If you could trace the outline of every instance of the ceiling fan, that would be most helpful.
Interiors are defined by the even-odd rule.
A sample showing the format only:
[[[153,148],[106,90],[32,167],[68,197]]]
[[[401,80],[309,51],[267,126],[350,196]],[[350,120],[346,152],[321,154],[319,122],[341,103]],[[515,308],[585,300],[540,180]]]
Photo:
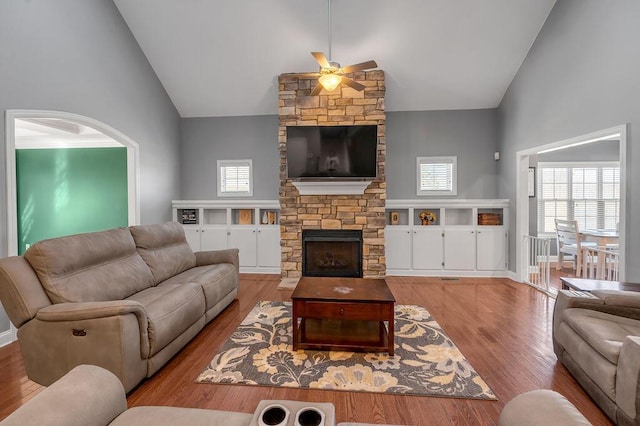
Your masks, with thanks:
[[[301,74],[304,76],[319,76],[317,85],[309,95],[316,96],[321,92],[323,88],[329,91],[333,91],[342,83],[356,90],[360,91],[364,90],[365,86],[344,75],[358,71],[375,68],[377,67],[376,62],[372,60],[356,64],[343,67],[338,63],[329,61],[322,52],[310,52],[321,67],[319,73],[313,73]]]
[[[328,91],[333,91],[342,83],[356,90],[361,91],[365,89],[365,86],[344,75],[354,72],[378,67],[374,60],[343,67],[338,63],[331,61],[321,52],[310,52],[320,66],[320,71],[315,73],[306,73],[297,75],[304,77],[318,77],[318,83],[309,95],[316,96],[324,89]],[[328,11],[329,57],[331,59],[331,33],[332,27],[331,0],[327,0],[328,6]]]

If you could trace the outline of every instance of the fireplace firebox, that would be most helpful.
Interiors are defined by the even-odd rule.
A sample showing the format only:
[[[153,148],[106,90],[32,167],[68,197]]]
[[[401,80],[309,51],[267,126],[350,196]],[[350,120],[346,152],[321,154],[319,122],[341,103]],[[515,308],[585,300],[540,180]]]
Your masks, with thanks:
[[[354,277],[362,277],[362,231],[358,230],[302,230],[302,253],[303,257],[302,268],[302,276]]]

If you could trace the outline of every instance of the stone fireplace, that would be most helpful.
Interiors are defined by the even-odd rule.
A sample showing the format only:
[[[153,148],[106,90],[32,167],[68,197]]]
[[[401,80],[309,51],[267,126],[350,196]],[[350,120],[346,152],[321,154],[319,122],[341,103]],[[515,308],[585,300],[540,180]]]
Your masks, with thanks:
[[[309,229],[302,231],[302,248],[303,252],[302,271],[302,276],[362,277],[362,231],[356,230],[333,230]]]
[[[362,241],[360,250],[361,276],[374,278],[384,276],[386,271],[384,239],[386,187],[385,161],[386,157],[386,120],[384,104],[385,88],[384,71],[377,70],[356,72],[348,76],[366,87],[362,92],[343,85],[332,92],[322,91],[319,96],[308,96],[318,82],[316,78],[290,74],[279,75],[279,131],[280,187],[279,191],[281,248],[281,274],[283,278],[295,278],[303,275],[303,230],[332,230],[359,231]],[[335,191],[317,191],[309,195],[303,195],[287,176],[287,126],[366,125],[377,124],[377,177],[364,185],[365,189],[359,193]],[[330,256],[320,261],[327,266],[333,261]],[[332,182],[327,185],[340,186],[340,182]]]

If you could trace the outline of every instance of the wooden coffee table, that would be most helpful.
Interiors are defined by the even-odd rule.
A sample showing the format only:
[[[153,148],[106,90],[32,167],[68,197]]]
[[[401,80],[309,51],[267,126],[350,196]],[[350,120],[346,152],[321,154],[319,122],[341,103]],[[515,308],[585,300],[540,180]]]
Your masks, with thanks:
[[[394,309],[395,299],[384,279],[345,278],[337,277],[302,277],[292,295],[293,307],[292,311],[293,327],[293,350],[308,349],[388,352],[389,356],[394,356]]]
[[[640,291],[640,283],[635,283],[615,281],[608,281],[579,278],[567,277],[561,277],[562,289],[572,289],[574,290],[590,292],[594,290],[615,290],[636,291]]]

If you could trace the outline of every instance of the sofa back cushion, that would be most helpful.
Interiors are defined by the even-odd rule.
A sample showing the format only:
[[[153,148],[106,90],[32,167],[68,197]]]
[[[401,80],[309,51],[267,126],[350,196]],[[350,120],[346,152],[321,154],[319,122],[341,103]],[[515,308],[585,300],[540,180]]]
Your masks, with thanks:
[[[41,241],[34,244],[24,253],[24,257],[35,271],[46,292],[53,303],[101,301],[124,299],[140,291],[153,285],[153,277],[149,268],[136,250],[135,244],[128,228],[117,228],[104,231],[68,236]]]
[[[136,226],[129,227],[139,253],[151,270],[156,284],[196,266],[196,257],[187,242],[182,225],[176,222]]]

